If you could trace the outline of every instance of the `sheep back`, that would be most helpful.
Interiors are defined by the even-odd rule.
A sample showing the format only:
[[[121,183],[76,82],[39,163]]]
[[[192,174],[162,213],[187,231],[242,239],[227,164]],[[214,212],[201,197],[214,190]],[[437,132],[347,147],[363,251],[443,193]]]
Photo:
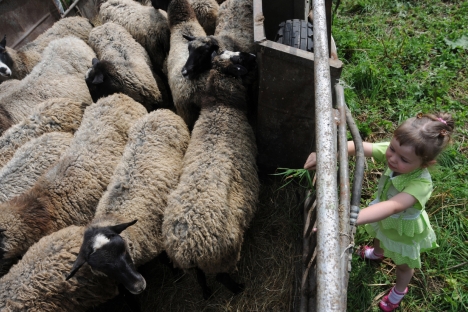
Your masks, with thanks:
[[[69,146],[74,134],[63,132],[46,133],[39,137],[28,142],[19,148],[15,153],[13,157],[0,171],[0,203],[8,200],[24,192],[34,185],[38,178],[53,164],[59,159],[62,154]]]
[[[115,70],[111,73],[112,79],[118,81],[118,85],[122,86],[121,92],[126,94],[138,102],[142,104],[150,111],[160,107],[168,106],[168,103],[163,103],[163,98],[152,72],[152,65],[148,55],[144,48],[134,40],[132,36],[121,26],[112,22],[108,22],[95,28],[91,32],[89,38],[90,46],[96,51],[99,61],[103,60],[111,62]]]
[[[189,0],[192,7],[194,11],[198,21],[205,31],[207,35],[213,35],[215,31],[218,16],[219,4],[214,0]]]
[[[100,6],[99,16],[103,23],[108,22],[113,22],[122,26],[132,35],[134,39],[144,47],[148,53],[154,67],[163,70],[164,61],[167,56],[169,49],[170,32],[166,17],[158,10],[156,10],[151,6],[142,5],[136,1],[130,0],[108,0]]]
[[[57,97],[64,97],[83,102],[91,103],[92,101],[89,91],[84,79],[85,74],[92,59],[96,57],[92,49],[82,40],[75,37],[68,37],[54,40],[53,40],[44,51],[42,59],[40,63],[36,65],[30,74],[14,86],[7,92],[0,94],[0,103],[11,115],[14,123],[17,123],[29,115],[33,107],[47,99]]]
[[[221,40],[220,43],[236,43],[233,45],[225,44],[222,48],[226,50],[247,52],[254,53],[255,51],[253,27],[253,0],[230,0],[224,2],[220,5],[215,35],[220,37],[225,36],[232,39],[231,40],[227,39]]]
[[[28,141],[45,133],[54,131],[74,133],[78,128],[81,122],[84,111],[89,104],[65,98],[52,98],[41,103],[34,107],[30,115],[24,120],[5,131],[0,138],[0,168],[4,166],[11,158],[18,148]]]
[[[105,276],[93,274],[89,266],[85,265],[80,271],[80,278],[66,281],[65,278],[71,269],[82,242],[85,227],[71,226],[44,237],[31,247],[19,262],[10,269],[9,273],[0,279],[0,310],[11,311],[33,311],[42,312],[75,311],[85,311],[89,308],[104,302],[118,294],[117,284]]]
[[[259,189],[259,183],[255,165],[256,149],[254,134],[244,113],[236,109],[223,105],[203,108],[195,125],[184,160],[182,173],[178,187],[170,196],[164,217],[163,228],[164,242],[167,253],[177,266],[184,268],[197,266],[207,273],[229,272],[235,269],[239,258],[244,233],[255,212]]]
[[[105,193],[101,199],[96,210],[96,216],[91,226],[104,226],[103,221],[106,215],[112,214],[117,215],[126,222],[131,220],[138,219],[136,224],[126,229],[121,235],[127,242],[135,265],[139,266],[149,261],[155,257],[163,250],[161,229],[163,216],[169,194],[177,186],[182,168],[182,161],[190,138],[188,129],[183,120],[172,112],[165,109],[159,109],[142,118],[133,125],[129,133],[129,139],[122,158],[114,173]],[[114,225],[119,222],[113,220],[107,225]]]
[[[199,36],[206,36],[205,32],[197,20],[193,9],[186,0],[173,0],[170,4],[168,10],[168,18],[171,30],[170,45],[170,50],[167,62],[169,84],[177,114],[181,116],[189,127],[192,128],[199,114],[199,108],[194,105],[194,96],[205,87],[205,73],[200,75],[199,79],[187,80],[182,74],[182,69],[188,58],[188,42],[182,35]]]

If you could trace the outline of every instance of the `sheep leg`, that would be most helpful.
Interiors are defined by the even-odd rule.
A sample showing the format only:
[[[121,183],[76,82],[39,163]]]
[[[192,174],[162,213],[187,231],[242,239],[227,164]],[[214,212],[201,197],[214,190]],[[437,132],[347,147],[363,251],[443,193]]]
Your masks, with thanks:
[[[235,294],[239,294],[240,293],[245,289],[245,285],[241,283],[236,283],[228,273],[218,273],[216,276],[216,280],[222,284],[228,289]]]
[[[176,282],[180,281],[180,280],[183,275],[183,270],[180,269],[173,266],[170,260],[170,259],[165,251],[163,251],[159,256],[159,261],[164,265],[165,265],[170,268],[174,278]]]
[[[196,269],[197,275],[197,281],[202,289],[203,293],[203,297],[206,301],[212,294],[212,292],[210,288],[208,287],[205,274],[201,269],[197,267]]]

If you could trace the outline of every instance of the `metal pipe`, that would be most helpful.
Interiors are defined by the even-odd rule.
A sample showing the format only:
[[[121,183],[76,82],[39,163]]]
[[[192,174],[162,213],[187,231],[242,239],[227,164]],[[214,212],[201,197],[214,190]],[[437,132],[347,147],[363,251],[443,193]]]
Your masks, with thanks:
[[[346,106],[346,113],[347,123],[354,141],[355,147],[355,152],[356,160],[353,184],[351,192],[352,196],[351,198],[350,221],[350,230],[349,234],[351,243],[355,242],[354,241],[354,237],[356,230],[355,224],[359,213],[359,207],[361,196],[362,186],[364,173],[365,163],[365,158],[363,145],[361,137],[358,128],[353,119],[350,111]],[[354,248],[350,248],[348,256],[348,272],[352,271],[351,270],[351,265],[353,249]]]
[[[340,195],[339,209],[340,255],[341,285],[342,299],[341,303],[342,307],[342,311],[346,311],[347,297],[347,287],[349,276],[347,251],[350,245],[349,227],[350,203],[349,174],[347,136],[346,129],[346,111],[343,87],[337,83],[335,86],[335,92],[337,103],[337,107],[339,114],[338,136],[339,158]]]
[[[62,18],[66,17],[69,12],[77,5],[80,0],[75,0],[69,7],[61,16]]]
[[[330,71],[329,56],[327,36],[327,25],[324,0],[313,0],[314,52],[315,105],[316,126],[317,178],[317,185],[316,189],[317,199],[317,282],[317,312],[342,311],[340,306],[341,290],[339,257],[338,210],[336,170],[337,172],[336,151],[336,127],[333,116]]]

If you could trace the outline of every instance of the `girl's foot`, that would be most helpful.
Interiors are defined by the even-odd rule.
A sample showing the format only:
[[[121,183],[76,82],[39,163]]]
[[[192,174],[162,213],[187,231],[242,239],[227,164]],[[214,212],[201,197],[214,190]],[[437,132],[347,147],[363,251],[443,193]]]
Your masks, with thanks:
[[[389,294],[383,297],[379,304],[380,309],[385,312],[389,312],[393,311],[397,308],[398,308],[401,301],[408,291],[407,287],[403,293],[397,291],[394,286],[390,291]]]
[[[382,261],[384,258],[383,254],[376,254],[374,248],[366,245],[361,247],[357,250],[358,254],[364,261],[366,259],[371,260]]]

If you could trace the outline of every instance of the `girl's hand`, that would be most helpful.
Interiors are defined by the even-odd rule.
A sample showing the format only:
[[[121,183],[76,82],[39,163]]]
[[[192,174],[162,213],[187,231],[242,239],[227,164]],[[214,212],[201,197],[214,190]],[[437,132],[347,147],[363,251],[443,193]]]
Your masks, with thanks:
[[[312,152],[308,157],[305,164],[304,165],[304,169],[310,170],[314,170],[316,169],[316,165],[317,161],[316,154],[315,152]]]

